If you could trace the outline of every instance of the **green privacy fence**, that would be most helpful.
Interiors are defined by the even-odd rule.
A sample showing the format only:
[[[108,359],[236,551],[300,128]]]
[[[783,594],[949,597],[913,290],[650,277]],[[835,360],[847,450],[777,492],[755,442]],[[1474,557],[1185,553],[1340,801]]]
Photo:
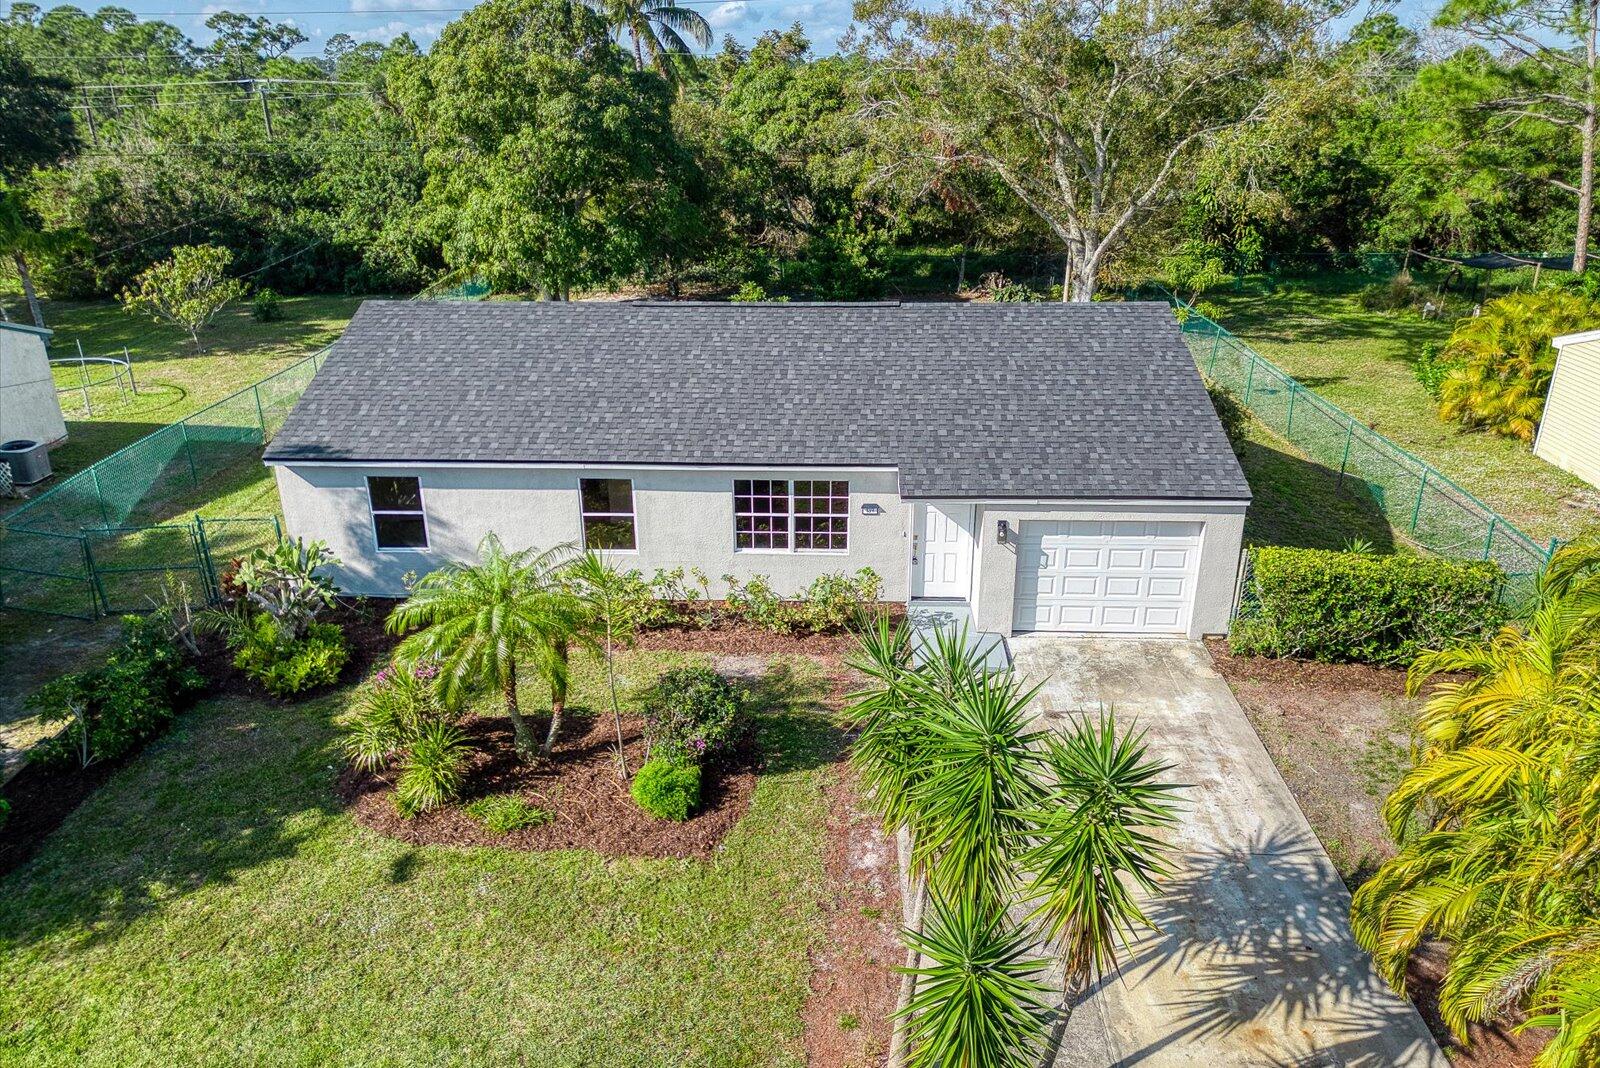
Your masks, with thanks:
[[[318,352],[235,394],[136,441],[70,477],[0,520],[0,607],[83,618],[150,608],[168,572],[187,583],[195,594],[207,600],[214,596],[219,569],[235,558],[282,537],[276,516],[203,517],[200,512],[222,496],[270,477],[260,463],[262,449],[279,428],[319,368],[325,353]]]
[[[1443,473],[1303,385],[1224,328],[1169,293],[1167,297],[1181,310],[1183,335],[1207,379],[1232,393],[1256,419],[1328,471],[1336,490],[1367,495],[1397,533],[1420,548],[1445,558],[1495,561],[1507,575],[1505,598],[1520,603],[1532,593],[1534,579],[1559,543],[1539,544]]]

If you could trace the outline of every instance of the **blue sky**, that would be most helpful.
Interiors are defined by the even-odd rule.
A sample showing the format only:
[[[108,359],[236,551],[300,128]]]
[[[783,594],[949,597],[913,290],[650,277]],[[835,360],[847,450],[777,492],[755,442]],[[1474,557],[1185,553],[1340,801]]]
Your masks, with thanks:
[[[470,0],[237,0],[229,3],[204,3],[199,0],[169,0],[153,3],[146,0],[124,0],[120,5],[144,17],[168,20],[202,42],[209,36],[203,24],[210,13],[221,10],[268,15],[297,25],[312,38],[302,51],[318,52],[327,38],[342,31],[360,40],[385,41],[407,31],[424,47],[432,43],[444,26],[470,4]],[[704,12],[719,40],[728,34],[745,43],[751,42],[765,30],[802,23],[819,52],[831,52],[851,21],[851,0],[679,0]],[[1437,6],[1438,0],[1402,0],[1391,7],[1405,23],[1421,29]],[[93,0],[77,0],[77,5],[89,11],[100,5]],[[38,0],[45,7],[55,6],[52,0]],[[0,0],[0,9],[10,5]]]

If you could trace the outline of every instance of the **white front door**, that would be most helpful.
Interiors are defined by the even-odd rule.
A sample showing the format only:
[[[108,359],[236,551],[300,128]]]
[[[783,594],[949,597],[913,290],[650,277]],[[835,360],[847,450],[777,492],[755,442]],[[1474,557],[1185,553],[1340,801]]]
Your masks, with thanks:
[[[1201,523],[1157,521],[1029,521],[1021,524],[1014,626],[1018,631],[1056,631],[1090,633],[1184,634],[1188,631],[1193,604],[1203,530]]]
[[[921,505],[922,516],[914,546],[915,595],[924,598],[968,599],[970,592],[974,541],[973,536],[974,506],[970,504]]]

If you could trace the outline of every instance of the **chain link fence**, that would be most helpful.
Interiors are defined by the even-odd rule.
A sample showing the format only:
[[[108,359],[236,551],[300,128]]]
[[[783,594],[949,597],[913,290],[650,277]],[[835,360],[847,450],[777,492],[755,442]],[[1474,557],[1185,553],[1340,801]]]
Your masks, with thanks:
[[[186,583],[199,599],[214,599],[221,568],[255,548],[274,544],[283,534],[277,516],[206,516],[205,510],[272,477],[259,461],[265,444],[275,434],[319,368],[325,352],[320,351],[251,386],[136,441],[68,478],[0,519],[0,607],[86,619],[149,608],[159,599],[167,574]]]
[[[1259,422],[1329,471],[1335,490],[1367,495],[1402,539],[1435,555],[1462,560],[1493,560],[1507,575],[1503,596],[1511,603],[1522,603],[1532,594],[1535,578],[1559,544],[1540,545],[1442,472],[1304,386],[1224,328],[1170,293],[1165,294],[1182,315],[1182,333],[1207,380],[1231,393]]]

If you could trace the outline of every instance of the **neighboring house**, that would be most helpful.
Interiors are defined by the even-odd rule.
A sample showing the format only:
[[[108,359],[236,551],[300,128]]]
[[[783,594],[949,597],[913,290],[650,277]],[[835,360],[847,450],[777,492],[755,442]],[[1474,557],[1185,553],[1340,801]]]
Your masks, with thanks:
[[[1600,329],[1557,337],[1551,341],[1557,350],[1557,360],[1534,446],[1535,455],[1595,485],[1600,487]]]
[[[352,593],[402,596],[405,575],[472,558],[477,541],[492,530],[512,547],[585,543],[648,575],[658,568],[698,568],[710,577],[766,575],[786,595],[826,573],[874,568],[889,599],[967,603],[982,629],[1192,635],[1226,631],[1231,614],[1249,489],[1167,305],[1152,303],[1028,304],[451,303],[366,301],[267,451],[291,534],[327,541],[343,563],[337,578]]]
[[[47,443],[63,440],[67,433],[48,359],[46,344],[52,331],[0,320],[0,441],[27,439]]]

